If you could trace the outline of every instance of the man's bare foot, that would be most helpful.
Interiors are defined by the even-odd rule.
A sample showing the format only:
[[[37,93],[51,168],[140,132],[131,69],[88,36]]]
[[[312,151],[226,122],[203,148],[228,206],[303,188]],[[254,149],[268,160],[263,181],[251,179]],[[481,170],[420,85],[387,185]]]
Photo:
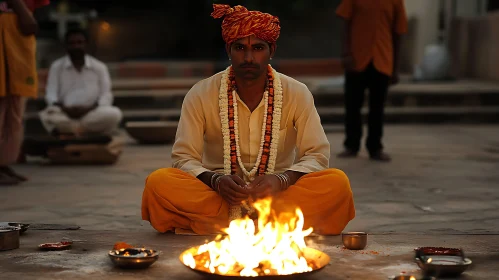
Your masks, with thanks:
[[[28,178],[16,172],[11,168],[8,166],[3,166],[1,167],[0,168],[0,172],[8,177],[10,177],[22,182],[23,181],[27,181],[28,179]]]
[[[20,181],[17,179],[13,177],[11,177],[4,173],[0,173],[0,186],[6,186],[17,185]]]

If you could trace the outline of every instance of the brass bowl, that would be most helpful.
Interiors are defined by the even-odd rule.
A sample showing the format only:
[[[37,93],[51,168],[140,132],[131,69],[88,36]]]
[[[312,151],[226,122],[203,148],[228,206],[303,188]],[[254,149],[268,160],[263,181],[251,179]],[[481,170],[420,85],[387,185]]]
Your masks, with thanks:
[[[329,264],[331,258],[326,254],[318,250],[310,248],[305,248],[304,252],[304,257],[308,260],[314,262],[317,268],[309,272],[298,273],[287,275],[274,275],[258,276],[257,279],[276,279],[280,280],[285,279],[303,279],[306,277],[319,271]],[[183,263],[183,257],[189,253],[195,256],[199,248],[199,246],[188,249],[183,252],[179,257],[180,262],[185,266],[191,270],[201,275],[206,279],[254,279],[257,277],[245,276],[241,276],[234,272],[223,275],[209,272],[209,269],[197,268],[192,268]]]
[[[114,265],[121,268],[130,269],[143,269],[148,267],[158,260],[160,252],[153,250],[141,248],[126,248],[128,249],[113,250],[109,251],[109,256]]]
[[[365,232],[348,232],[346,233],[342,233],[342,240],[343,244],[347,249],[354,250],[360,250],[364,249],[367,245],[368,234]]]

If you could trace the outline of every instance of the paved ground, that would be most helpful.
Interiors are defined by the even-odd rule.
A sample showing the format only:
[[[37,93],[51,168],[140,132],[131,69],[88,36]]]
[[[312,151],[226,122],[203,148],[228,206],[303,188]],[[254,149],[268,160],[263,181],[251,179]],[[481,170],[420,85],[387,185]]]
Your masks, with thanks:
[[[335,238],[323,240],[325,251],[339,260],[320,277],[342,271],[337,279],[359,279],[358,275],[370,275],[369,279],[385,279],[390,274],[416,268],[411,259],[413,247],[421,245],[446,246],[463,246],[480,264],[463,279],[497,279],[491,273],[497,269],[489,269],[489,261],[497,260],[499,228],[499,171],[499,126],[390,126],[386,128],[385,145],[394,158],[392,163],[370,162],[364,152],[358,159],[339,160],[332,156],[331,166],[344,170],[350,178],[357,209],[357,218],[348,225],[347,230],[364,230],[374,234],[373,250],[393,250],[389,259],[377,255],[345,253],[333,246],[340,243]],[[0,221],[15,221],[35,223],[78,224],[83,230],[68,232],[29,231],[22,241],[22,249],[0,253],[0,270],[13,278],[32,279],[64,279],[63,274],[56,277],[53,272],[84,273],[77,277],[92,276],[104,276],[97,273],[109,273],[109,277],[133,278],[133,274],[121,273],[102,264],[106,251],[116,241],[122,240],[152,245],[167,251],[160,264],[148,271],[149,277],[164,275],[169,268],[179,275],[188,275],[171,256],[204,238],[156,234],[147,223],[140,221],[140,200],[145,178],[153,169],[170,166],[170,146],[140,146],[130,143],[118,163],[113,166],[53,166],[36,163],[18,166],[18,170],[30,176],[30,181],[17,187],[0,187]],[[35,244],[63,237],[86,240],[85,245],[93,250],[48,254],[37,253]],[[328,134],[334,154],[340,150],[343,135],[337,132]],[[51,266],[56,261],[66,263],[65,267]],[[380,270],[382,266],[391,268],[385,271]],[[83,256],[71,258],[75,253]],[[188,279],[179,276],[171,279]]]

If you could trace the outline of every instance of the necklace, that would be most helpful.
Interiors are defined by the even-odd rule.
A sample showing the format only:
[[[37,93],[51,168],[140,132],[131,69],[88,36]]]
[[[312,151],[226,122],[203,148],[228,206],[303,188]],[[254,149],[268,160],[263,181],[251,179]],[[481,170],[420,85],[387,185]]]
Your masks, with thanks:
[[[224,145],[224,173],[227,175],[236,174],[238,166],[242,171],[244,175],[243,180],[248,183],[252,181],[258,176],[266,174],[273,174],[275,167],[279,137],[280,123],[282,111],[282,85],[278,74],[269,64],[267,73],[268,83],[268,87],[264,94],[264,101],[265,105],[262,128],[262,134],[260,147],[254,167],[249,171],[247,171],[241,159],[238,116],[237,91],[234,72],[231,66],[223,71],[219,96],[220,115]],[[240,218],[241,207],[231,207],[229,214],[229,219]]]

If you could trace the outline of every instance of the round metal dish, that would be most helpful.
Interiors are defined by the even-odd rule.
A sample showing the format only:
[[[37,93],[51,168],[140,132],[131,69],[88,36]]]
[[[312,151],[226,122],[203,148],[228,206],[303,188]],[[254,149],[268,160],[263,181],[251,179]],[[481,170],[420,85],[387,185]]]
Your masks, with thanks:
[[[424,273],[426,276],[447,277],[457,277],[465,271],[472,265],[472,261],[468,258],[465,257],[463,251],[460,249],[455,248],[433,247],[421,247],[415,249],[415,261]]]
[[[444,256],[436,255],[428,258],[428,259],[424,259],[416,258],[415,260],[418,265],[424,273],[426,275],[434,276],[439,277],[456,277],[458,276],[468,269],[472,262],[469,258],[462,258],[458,256]],[[429,258],[432,260],[428,263]]]
[[[113,250],[109,251],[109,256],[114,265],[121,268],[130,269],[143,269],[148,267],[158,260],[160,252],[153,250],[141,248],[125,248],[127,249]]]
[[[19,238],[20,240],[20,232],[21,228],[19,227],[7,226],[0,226],[0,251],[12,250],[15,249],[19,248],[20,243]]]
[[[258,279],[302,279],[323,269],[330,261],[330,257],[326,254],[318,250],[310,248],[305,248],[304,253],[305,258],[310,261],[314,261],[318,268],[314,270],[309,272],[299,273],[288,275],[278,275],[258,276]],[[207,279],[253,279],[257,277],[249,277],[241,276],[235,273],[230,273],[225,275],[217,274],[212,273],[207,270],[202,270],[201,268],[197,268],[193,269],[183,263],[183,256],[189,253],[193,255],[197,253],[199,246],[188,249],[183,252],[179,257],[180,262],[185,266],[191,270],[203,276]]]
[[[342,238],[343,244],[347,249],[354,250],[360,250],[364,249],[367,245],[368,234],[365,232],[345,232],[347,233],[342,233]]]

